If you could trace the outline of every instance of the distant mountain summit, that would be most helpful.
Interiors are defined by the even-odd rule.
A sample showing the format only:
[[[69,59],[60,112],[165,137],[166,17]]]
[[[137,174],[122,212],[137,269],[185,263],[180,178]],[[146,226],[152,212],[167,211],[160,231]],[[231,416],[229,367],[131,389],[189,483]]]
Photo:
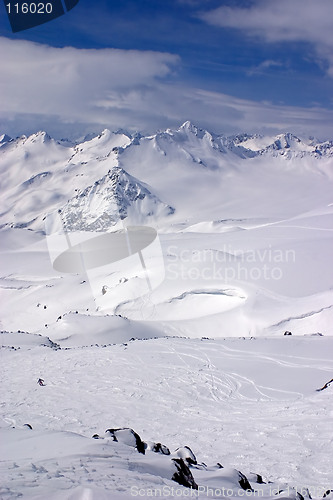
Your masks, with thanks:
[[[310,139],[306,141],[302,140],[290,133],[285,133],[273,137],[257,135],[241,135],[232,137],[232,142],[238,147],[251,152],[258,156],[264,154],[270,154],[274,156],[285,156],[285,158],[312,156],[318,158],[322,156],[333,156],[333,141],[328,141],[324,142],[314,141]]]
[[[329,141],[321,142],[318,140],[311,138],[307,140],[301,139],[290,133],[279,134],[275,136],[262,135],[256,134],[240,134],[229,136],[221,135],[217,135],[197,127],[187,120],[176,132],[167,129],[166,133],[176,136],[184,134],[188,139],[191,135],[210,143],[211,147],[218,149],[222,152],[231,152],[243,158],[251,158],[265,154],[270,154],[274,156],[280,156],[284,155],[287,159],[293,156],[303,156],[310,155],[318,158],[322,156],[333,156],[333,141]]]

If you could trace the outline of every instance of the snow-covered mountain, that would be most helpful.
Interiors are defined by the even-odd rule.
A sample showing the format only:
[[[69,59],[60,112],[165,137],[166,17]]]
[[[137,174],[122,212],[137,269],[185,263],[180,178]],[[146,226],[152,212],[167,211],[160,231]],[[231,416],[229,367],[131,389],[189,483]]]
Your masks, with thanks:
[[[220,219],[231,200],[221,203],[220,194],[233,198],[236,188],[243,197],[242,180],[247,184],[248,205],[254,204],[250,194],[257,175],[262,178],[263,173],[257,169],[266,163],[268,172],[263,174],[272,176],[274,171],[278,179],[287,173],[292,187],[295,171],[303,175],[310,170],[316,182],[320,174],[331,176],[333,171],[329,166],[333,153],[333,142],[303,141],[289,133],[273,137],[262,137],[257,135],[219,136],[198,128],[189,122],[185,122],[178,130],[167,130],[151,136],[130,135],[121,131],[115,133],[105,130],[99,135],[88,138],[81,143],[71,145],[66,141],[55,141],[42,131],[31,136],[12,139],[5,135],[1,135],[0,164],[2,199],[0,221],[1,227],[28,227],[34,229],[42,229],[45,215],[55,209],[61,209],[66,215],[67,221],[73,220],[73,228],[77,229],[79,219],[81,227],[105,230],[117,220],[131,216],[135,222],[161,224],[164,219],[168,220],[167,224],[186,218],[196,218],[198,223],[202,214],[202,202],[208,192],[211,199],[210,208],[214,219]],[[284,189],[279,179],[276,186],[272,182],[268,188],[274,196],[279,195]],[[169,218],[179,209],[180,217]],[[234,176],[230,186],[230,177],[234,172]],[[250,177],[245,170],[252,170]],[[194,198],[200,203],[192,204]],[[236,171],[241,171],[240,179]]]
[[[65,231],[105,232],[119,228],[119,224],[152,226],[158,231],[164,257],[165,281],[144,304],[137,298],[125,302],[118,286],[112,311],[134,320],[146,318],[168,322],[162,332],[198,336],[209,328],[209,336],[279,333],[282,328],[304,333],[319,332],[332,333],[332,267],[328,265],[332,251],[333,142],[321,143],[313,139],[301,140],[290,134],[273,137],[253,135],[217,136],[186,121],[179,129],[161,131],[149,136],[104,130],[101,134],[89,136],[77,144],[54,140],[44,132],[12,140],[4,137],[0,150],[0,167],[2,196],[0,217],[4,251],[33,244],[24,261],[31,259],[30,272],[14,270],[17,262],[5,265],[4,286],[21,288],[20,279],[29,287],[39,274],[33,261],[35,253],[45,255],[43,267],[39,257],[38,265],[42,275],[53,276],[43,237],[46,215],[60,209]],[[3,328],[37,331],[46,324],[60,329],[56,320],[60,315],[67,322],[71,311],[79,309],[94,314],[87,290],[81,285],[74,295],[71,290],[76,278],[67,275],[65,281],[56,280],[58,285],[44,290],[51,304],[43,318],[32,314],[33,305],[41,300],[29,291],[24,314],[4,314]],[[116,282],[128,283],[119,269]],[[79,289],[87,298],[75,301]],[[13,283],[13,276],[21,276],[18,283]]]
[[[153,496],[219,498],[223,497],[302,500],[332,497],[331,409],[332,403],[333,280],[333,143],[281,134],[273,137],[246,134],[228,137],[214,134],[186,122],[176,130],[167,129],[152,135],[130,134],[123,130],[91,134],[75,142],[50,138],[45,132],[15,139],[0,136],[0,165],[1,185],[0,234],[1,354],[4,368],[0,382],[3,400],[0,419],[2,484],[0,497],[63,500],[149,498]],[[109,239],[103,258],[112,254],[112,268],[101,266],[67,274],[52,267],[51,252],[67,254],[90,241],[100,242],[105,236]],[[49,213],[63,223],[55,237],[60,249],[48,246]],[[114,258],[113,243],[127,235],[128,258]],[[137,228],[143,239],[131,253],[131,236]],[[150,284],[141,295],[132,293],[141,283]],[[104,300],[109,309],[96,308]],[[76,237],[80,244],[69,248]]]
[[[132,223],[140,224],[145,223],[149,223],[150,219],[166,217],[174,212],[173,208],[160,201],[157,197],[150,192],[148,188],[119,167],[114,167],[104,176],[92,185],[87,187],[64,205],[61,211],[65,229],[69,231],[104,231],[109,229],[120,221],[118,220],[130,219]]]
[[[61,210],[66,227],[70,230],[84,230],[99,231],[106,230],[124,218],[132,216],[133,222],[147,222],[152,219],[173,214],[173,208],[159,200],[148,188],[119,167],[117,157],[120,150],[131,142],[128,137],[122,134],[113,134],[106,130],[101,134],[73,147],[63,146],[66,141],[56,142],[43,132],[30,136],[4,142],[1,152],[4,182],[4,210],[1,216],[4,226],[43,229],[45,215],[56,209]],[[19,167],[13,174],[13,166]],[[44,171],[38,171],[39,167]]]

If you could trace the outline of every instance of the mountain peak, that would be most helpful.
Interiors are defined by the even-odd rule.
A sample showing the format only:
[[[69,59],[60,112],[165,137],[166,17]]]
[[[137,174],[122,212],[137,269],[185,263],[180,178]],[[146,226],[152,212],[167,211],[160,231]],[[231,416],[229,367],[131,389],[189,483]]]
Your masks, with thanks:
[[[100,135],[100,137],[109,137],[112,133],[110,129],[106,128],[104,129],[103,130]]]
[[[189,131],[193,133],[197,133],[199,129],[198,128],[198,127],[194,125],[191,121],[187,120],[179,127],[179,130],[184,130]]]
[[[114,167],[105,175],[66,203],[62,210],[62,216],[66,229],[71,231],[75,230],[86,231],[105,231],[109,229],[120,221],[126,218],[133,223],[143,223],[155,217],[165,217],[174,213],[174,209],[170,206],[164,203],[156,196],[142,183],[137,179],[129,174],[122,167]]]
[[[0,144],[3,144],[10,141],[11,139],[11,137],[4,133],[5,134],[0,135]]]
[[[191,122],[190,121],[186,121],[179,127],[178,131],[181,132],[185,132],[190,133],[201,139],[206,136],[212,139],[212,135],[206,130],[198,127]]]
[[[43,143],[47,143],[53,140],[47,132],[43,131],[38,131],[37,133],[30,135],[27,139],[27,141],[32,143],[35,142]]]

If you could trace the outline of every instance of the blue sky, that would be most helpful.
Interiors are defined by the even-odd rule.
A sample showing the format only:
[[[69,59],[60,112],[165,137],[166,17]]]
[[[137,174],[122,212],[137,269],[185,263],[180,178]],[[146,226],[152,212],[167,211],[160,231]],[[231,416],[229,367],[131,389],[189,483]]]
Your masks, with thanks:
[[[333,136],[333,2],[329,0],[150,0],[136,1],[80,0],[77,6],[64,16],[36,28],[12,34],[4,9],[0,19],[0,46],[5,61],[1,78],[0,129],[13,135],[45,128],[53,135],[77,135],[106,127],[113,129],[121,127],[133,130],[151,131],[169,126],[176,126],[188,119],[215,132],[231,133],[243,131],[264,133],[285,131],[328,138]]]

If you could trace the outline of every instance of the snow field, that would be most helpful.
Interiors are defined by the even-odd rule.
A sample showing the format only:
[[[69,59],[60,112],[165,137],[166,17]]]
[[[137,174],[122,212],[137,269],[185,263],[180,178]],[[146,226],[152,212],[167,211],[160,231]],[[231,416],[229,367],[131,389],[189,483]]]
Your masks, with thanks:
[[[22,430],[16,446],[10,438],[3,450],[2,467],[11,472],[6,480],[30,494],[35,480],[38,488],[58,489],[52,485],[58,482],[66,489],[85,484],[91,477],[95,487],[118,492],[119,483],[103,473],[105,467],[114,467],[114,459],[102,460],[101,470],[97,467],[96,458],[92,458],[92,465],[86,457],[77,477],[78,458],[71,458],[71,445],[76,456],[84,453],[70,440],[83,440],[67,433],[73,432],[89,438],[96,433],[103,437],[106,427],[132,427],[145,440],[160,441],[173,450],[182,445],[190,446],[199,461],[211,466],[218,462],[246,473],[255,472],[276,483],[302,487],[328,488],[332,480],[331,440],[332,396],[330,388],[317,392],[332,376],[332,338],[316,337],[298,337],[208,340],[171,338],[129,342],[121,345],[54,350],[46,347],[22,346],[20,350],[1,349],[2,365],[1,393],[5,396],[2,406],[2,427],[22,428],[25,423],[31,424],[40,441],[27,457],[24,446],[19,446],[23,435],[28,436],[29,429]],[[125,478],[120,474],[124,491],[128,496],[130,486],[142,480],[146,487],[153,485],[151,477],[140,476],[140,480],[130,474]],[[64,445],[64,461],[50,440],[54,439],[61,450]],[[16,474],[27,474],[25,486]],[[37,383],[41,376],[47,385],[41,388]],[[94,448],[94,442],[84,441],[89,450]],[[32,463],[43,473],[35,475]],[[48,474],[40,468],[48,469],[51,460],[53,466]],[[95,457],[97,450],[88,452]],[[20,463],[27,467],[22,472]]]

